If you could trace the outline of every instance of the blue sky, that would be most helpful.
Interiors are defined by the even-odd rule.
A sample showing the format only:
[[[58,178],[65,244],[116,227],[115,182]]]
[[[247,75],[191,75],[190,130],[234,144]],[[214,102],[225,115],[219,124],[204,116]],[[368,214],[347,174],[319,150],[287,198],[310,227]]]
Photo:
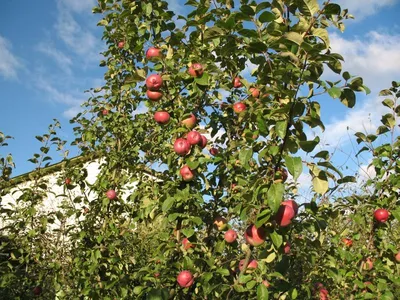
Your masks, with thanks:
[[[94,87],[101,86],[104,70],[98,66],[100,58],[99,52],[105,47],[101,39],[102,30],[96,27],[98,16],[91,15],[91,7],[95,4],[95,0],[43,0],[39,1],[3,0],[0,14],[0,131],[14,137],[7,149],[0,149],[2,155],[12,152],[17,166],[14,175],[30,171],[34,166],[27,161],[40,146],[33,136],[45,133],[53,118],[59,119],[63,127],[60,133],[62,139],[73,140],[73,135],[68,120],[79,111],[79,105],[89,96],[82,91]],[[342,54],[346,61],[344,68],[352,74],[363,76],[372,93],[367,97],[359,95],[357,106],[350,111],[336,100],[322,98],[322,114],[327,128],[321,139],[334,151],[337,162],[349,166],[354,171],[366,164],[369,159],[352,164],[345,159],[355,151],[349,137],[354,132],[375,129],[379,124],[381,113],[385,111],[379,104],[381,100],[376,96],[380,89],[388,87],[392,80],[400,81],[400,22],[397,17],[400,12],[400,0],[342,0],[336,2],[349,9],[356,19],[347,21],[345,34],[332,30],[331,42],[333,50]],[[169,1],[172,10],[182,14],[184,0]],[[310,182],[306,174],[300,181]],[[332,74],[326,74],[330,79]]]

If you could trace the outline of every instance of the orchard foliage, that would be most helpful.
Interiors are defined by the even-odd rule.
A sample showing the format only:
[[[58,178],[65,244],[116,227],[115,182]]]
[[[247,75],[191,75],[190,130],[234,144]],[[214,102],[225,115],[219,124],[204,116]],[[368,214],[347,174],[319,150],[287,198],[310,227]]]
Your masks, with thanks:
[[[355,179],[345,175],[332,164],[328,150],[314,153],[320,137],[309,139],[305,128],[325,127],[320,116],[320,96],[326,94],[351,108],[356,104],[356,92],[370,92],[361,79],[342,71],[342,56],[330,50],[328,27],[344,30],[343,21],[352,16],[330,1],[321,4],[316,0],[275,0],[271,2],[241,1],[188,1],[185,7],[190,13],[176,17],[165,1],[126,1],[99,0],[93,12],[102,15],[98,25],[104,27],[103,38],[108,47],[100,64],[105,67],[104,86],[89,90],[91,96],[84,105],[84,111],[70,121],[76,125],[74,145],[89,159],[100,158],[101,170],[95,183],[89,185],[83,164],[65,160],[59,182],[64,185],[64,192],[56,197],[63,199],[58,211],[48,215],[40,212],[41,203],[49,189],[40,172],[52,143],[66,156],[65,143],[54,136],[57,124],[44,136],[37,139],[45,144],[31,161],[37,165],[31,186],[24,188],[14,207],[1,209],[1,214],[7,224],[0,250],[7,254],[1,262],[1,296],[25,298],[37,293],[46,298],[123,299],[329,299],[399,298],[399,265],[395,259],[399,244],[398,177],[398,141],[394,133],[392,143],[374,147],[375,136],[357,133],[358,141],[366,146],[360,150],[373,152],[377,176],[366,184],[364,192],[329,201],[334,192]],[[399,110],[396,102],[399,97],[398,84],[393,82],[393,87],[381,93],[393,97],[383,103],[393,111],[384,116],[377,135],[393,134]],[[287,200],[297,198],[296,181],[303,171],[311,173],[314,195],[310,202],[302,204]],[[384,208],[391,212],[389,220],[379,224],[373,218],[374,210]],[[324,70],[332,70],[341,80],[331,82],[321,77]],[[1,159],[3,174],[12,170],[12,158]],[[11,190],[7,175],[2,183],[2,196]],[[313,152],[313,156],[307,161],[301,158],[301,154]],[[61,224],[55,229],[49,229],[48,223]],[[93,199],[86,194],[88,189],[97,196]]]

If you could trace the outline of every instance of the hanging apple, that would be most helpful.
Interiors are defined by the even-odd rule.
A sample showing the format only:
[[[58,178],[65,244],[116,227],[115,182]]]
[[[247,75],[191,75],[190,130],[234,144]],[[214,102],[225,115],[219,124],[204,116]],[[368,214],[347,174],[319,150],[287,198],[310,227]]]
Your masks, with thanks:
[[[389,212],[385,209],[377,209],[374,213],[374,217],[378,222],[383,223],[387,221],[389,217]]]
[[[187,140],[191,145],[195,145],[200,143],[202,138],[201,139],[201,134],[196,131],[190,131],[187,136]]]
[[[162,54],[161,49],[154,47],[150,47],[146,52],[146,58],[149,60],[157,59],[162,57]]]
[[[251,245],[256,247],[262,245],[264,242],[266,238],[266,232],[264,227],[257,228],[255,225],[249,225],[244,234],[246,242]]]
[[[202,76],[204,71],[203,66],[199,63],[194,63],[189,67],[188,72],[192,77],[200,77]]]
[[[245,106],[247,105],[242,102],[238,102],[233,105],[233,109],[235,113],[239,114],[245,111],[247,107]]]
[[[237,238],[237,234],[235,230],[231,229],[230,229],[226,231],[224,235],[224,238],[227,243],[233,243]]]
[[[170,116],[168,112],[164,111],[159,111],[154,114],[154,120],[158,123],[163,125],[168,123],[170,119]]]
[[[183,138],[178,138],[174,143],[174,149],[177,154],[183,156],[187,155],[190,151],[191,147],[190,143],[185,139]]]
[[[177,277],[177,281],[180,286],[184,288],[190,287],[194,282],[194,279],[192,274],[190,271],[184,270],[179,273]]]
[[[162,77],[158,74],[153,74],[148,77],[147,77],[146,81],[146,85],[149,90],[154,91],[158,91],[162,86],[163,82]]]
[[[192,170],[186,165],[184,165],[180,170],[180,174],[183,180],[187,182],[192,181],[195,175],[193,170]]]

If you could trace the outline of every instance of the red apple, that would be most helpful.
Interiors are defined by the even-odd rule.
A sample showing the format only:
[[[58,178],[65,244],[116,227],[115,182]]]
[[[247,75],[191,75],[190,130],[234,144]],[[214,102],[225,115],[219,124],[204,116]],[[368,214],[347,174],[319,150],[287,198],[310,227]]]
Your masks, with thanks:
[[[219,231],[223,231],[227,229],[228,228],[227,221],[224,217],[218,216],[220,217],[215,218],[214,223],[213,223],[216,227],[218,230]]]
[[[246,104],[245,104],[242,102],[238,102],[233,105],[233,109],[235,113],[239,114],[245,111],[246,109]]]
[[[270,283],[266,280],[263,280],[262,283],[265,287],[269,288],[270,287]]]
[[[161,58],[162,56],[161,50],[159,48],[151,47],[146,51],[146,57],[149,61],[150,60],[157,58]]]
[[[193,284],[194,280],[192,273],[189,271],[183,270],[185,271],[181,271],[177,277],[177,281],[180,286],[185,288],[189,287]]]
[[[374,217],[378,222],[383,223],[387,221],[389,217],[389,212],[385,209],[377,209],[374,213]]]
[[[117,194],[116,194],[115,190],[111,189],[107,191],[106,194],[107,198],[111,200],[112,200],[116,199]]]
[[[192,77],[200,77],[202,76],[204,71],[203,66],[199,63],[194,63],[189,67],[188,72]]]
[[[199,143],[199,145],[202,149],[206,147],[207,143],[208,142],[206,137],[203,135],[201,135],[201,139]]]
[[[342,241],[345,246],[350,247],[352,246],[353,242],[351,239],[347,238],[343,238]]]
[[[322,300],[326,300],[330,299],[328,297],[328,290],[324,288],[321,288],[319,291],[319,299]]]
[[[396,254],[395,255],[395,259],[399,264],[400,262],[400,251]]]
[[[229,230],[225,232],[224,237],[224,238],[227,243],[233,243],[237,238],[237,234],[235,230],[231,229],[229,229]]]
[[[362,269],[367,270],[371,270],[373,267],[373,260],[372,262],[371,258],[367,258],[362,264]]]
[[[192,181],[194,177],[194,171],[190,169],[187,165],[184,165],[180,170],[180,175],[181,175],[183,180],[187,182]]]
[[[276,216],[276,222],[282,227],[288,226],[295,215],[295,212],[293,208],[289,205],[287,204],[283,204],[286,202],[284,202],[281,204]]]
[[[154,114],[154,120],[158,123],[163,125],[168,123],[170,119],[170,116],[168,112],[164,111],[159,111]]]
[[[84,207],[82,212],[84,213],[82,214],[86,214],[89,213],[89,208],[85,207]]]
[[[148,77],[147,77],[146,81],[146,85],[148,89],[154,91],[158,91],[162,86],[163,82],[162,77],[158,74],[153,74]]]
[[[248,264],[246,270],[246,272],[250,273],[255,270],[258,266],[258,262],[255,260],[251,260]],[[242,271],[244,265],[244,261],[245,261],[243,258],[241,261],[240,259],[239,266],[239,270]]]
[[[283,205],[291,207],[294,211],[295,215],[297,215],[298,211],[298,207],[297,203],[293,200],[289,199],[290,200],[286,200],[281,203],[281,205]]]
[[[174,145],[174,149],[177,154],[183,156],[187,155],[190,151],[191,147],[190,143],[185,139],[183,138],[179,138],[175,140]]]
[[[180,122],[188,128],[191,129],[195,127],[197,120],[194,114],[191,114],[190,117],[185,119]]]
[[[201,134],[196,131],[190,131],[187,136],[187,141],[192,145],[194,145],[199,144],[202,138],[201,139]]]
[[[163,96],[163,92],[159,91],[146,90],[148,91],[146,93],[148,98],[153,101],[157,101],[161,99]]]
[[[65,182],[66,185],[70,185],[71,183],[71,179],[70,178],[66,178],[65,181]]]
[[[191,248],[194,248],[194,245],[191,243],[190,242],[188,239],[189,238],[183,238],[182,240],[182,244],[185,250],[187,250]]]
[[[233,81],[233,84],[234,88],[240,88],[242,85],[240,77],[235,77]]]
[[[254,98],[258,98],[260,94],[260,90],[254,87],[251,87],[249,90],[249,91]]]
[[[256,247],[262,245],[264,242],[266,238],[266,232],[264,228],[262,227],[258,228],[254,225],[250,225],[246,230],[244,235],[247,243],[251,245]]]
[[[32,289],[34,290],[32,290],[34,295],[37,296],[41,295],[42,291],[42,288],[39,286],[37,286]]]
[[[214,156],[215,156],[219,153],[218,149],[213,147],[213,148],[210,149],[210,154]]]
[[[123,47],[124,49],[125,42],[124,41],[120,41],[119,43],[118,41],[118,48],[122,49]]]
[[[290,252],[291,246],[292,245],[288,242],[287,241],[283,248],[283,250],[285,254],[289,254]]]
[[[104,116],[108,115],[109,111],[107,109],[103,109],[102,112],[103,117]]]
[[[160,273],[156,272],[155,274],[154,272],[154,277],[157,278],[160,276]]]

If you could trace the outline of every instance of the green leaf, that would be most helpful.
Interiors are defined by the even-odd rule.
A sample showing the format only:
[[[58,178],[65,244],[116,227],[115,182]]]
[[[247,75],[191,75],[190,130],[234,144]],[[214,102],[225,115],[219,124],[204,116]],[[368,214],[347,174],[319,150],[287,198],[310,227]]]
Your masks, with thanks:
[[[182,233],[188,238],[190,238],[194,233],[194,229],[192,228],[184,228],[183,230],[182,228]]]
[[[397,210],[392,210],[391,213],[397,220],[398,221],[400,222],[400,208],[395,209]]]
[[[340,97],[341,102],[345,105],[350,108],[354,107],[354,106],[356,102],[356,97],[354,91],[348,88],[345,88],[342,93]]]
[[[269,299],[269,295],[267,287],[263,284],[260,284],[257,288],[257,300],[267,300]]]
[[[202,73],[204,74],[200,77],[196,77],[194,80],[198,85],[207,86],[209,83],[209,74],[207,73]]]
[[[152,289],[147,295],[146,299],[149,300],[167,300],[169,297],[169,293],[167,289]]]
[[[331,97],[335,99],[335,98],[339,98],[341,94],[341,89],[337,87],[333,87],[329,89],[328,88],[328,92]]]
[[[269,209],[265,209],[257,215],[257,218],[255,224],[257,228],[261,227],[264,224],[268,222],[270,218],[271,212]]]
[[[287,126],[287,122],[286,120],[284,121],[280,121],[276,123],[275,129],[278,136],[283,139],[285,137],[286,133]]]
[[[264,11],[259,17],[259,22],[264,23],[271,22],[275,20],[276,18],[275,14],[271,13],[273,12],[268,11]]]
[[[162,210],[163,212],[167,212],[173,205],[175,201],[176,200],[172,197],[168,197],[163,203],[162,206]]]
[[[204,33],[204,40],[213,39],[222,36],[226,35],[225,34],[224,30],[218,27],[210,27],[212,28],[207,28]]]
[[[304,14],[310,16],[312,16],[318,12],[320,8],[319,7],[318,0],[300,0],[299,3],[299,10]]]
[[[341,13],[341,9],[340,5],[333,3],[329,3],[331,4],[326,5],[324,11],[325,14],[328,15],[339,15]]]
[[[329,187],[326,173],[318,168],[317,166],[313,165],[310,168],[310,172],[313,178],[312,180],[314,191],[322,195],[326,193]]]
[[[286,166],[287,167],[289,172],[293,177],[293,178],[295,182],[300,175],[301,175],[303,168],[302,161],[300,157],[292,157],[287,155],[284,158]]]
[[[284,36],[286,39],[295,43],[300,46],[303,42],[303,38],[302,35],[296,32],[289,32],[284,35]]]
[[[263,201],[266,202],[271,209],[273,213],[277,212],[279,208],[283,198],[284,189],[284,185],[281,183],[273,183],[269,189],[267,193],[267,201]]]
[[[271,234],[270,232],[270,237],[272,241],[276,248],[280,248],[283,242],[283,237],[280,235],[275,231],[274,230]]]
[[[382,124],[383,124],[389,128],[393,129],[396,124],[396,121],[393,115],[389,113],[390,114],[387,114],[383,115],[381,120]]]
[[[316,146],[317,146],[320,141],[320,139],[317,135],[316,138],[314,140],[310,141],[300,141],[299,144],[302,150],[308,153],[313,151]]]
[[[327,30],[323,28],[317,28],[312,31],[313,36],[319,37],[325,44],[325,48],[327,49],[331,46],[330,45],[329,35]]]
[[[215,271],[223,276],[229,276],[230,274],[229,270],[224,268],[220,268]]]
[[[240,151],[239,155],[239,159],[242,166],[247,167],[249,162],[253,155],[253,150],[251,149],[244,149]]]
[[[265,261],[266,263],[270,263],[274,261],[276,257],[276,253],[274,252],[270,253],[265,259],[262,260]]]

